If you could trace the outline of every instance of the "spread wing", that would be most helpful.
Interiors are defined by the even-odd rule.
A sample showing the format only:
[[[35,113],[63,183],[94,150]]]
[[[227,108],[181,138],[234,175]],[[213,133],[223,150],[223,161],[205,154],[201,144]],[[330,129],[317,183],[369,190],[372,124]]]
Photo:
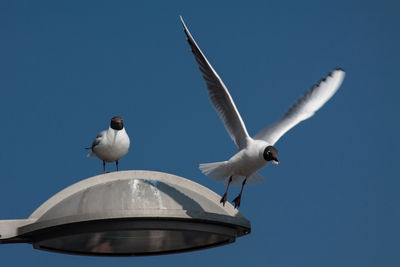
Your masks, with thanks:
[[[267,141],[269,144],[274,145],[279,139],[282,136],[293,127],[300,122],[309,118],[331,98],[339,88],[345,76],[345,72],[341,69],[336,69],[307,92],[299,99],[294,103],[280,120],[259,132],[254,138]]]
[[[206,58],[196,43],[186,26],[181,16],[181,19],[188,42],[191,48],[207,86],[210,100],[224,124],[227,131],[238,147],[240,149],[246,146],[247,139],[249,136],[242,119],[230,95],[228,90],[221,79]]]

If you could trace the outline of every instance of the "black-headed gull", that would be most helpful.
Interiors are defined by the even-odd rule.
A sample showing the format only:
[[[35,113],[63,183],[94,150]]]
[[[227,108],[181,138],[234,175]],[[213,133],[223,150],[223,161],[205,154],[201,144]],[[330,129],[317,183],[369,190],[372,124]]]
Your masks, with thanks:
[[[103,131],[98,134],[93,142],[91,147],[87,147],[86,149],[90,149],[93,151],[86,156],[89,157],[97,157],[103,161],[103,169],[105,174],[105,166],[106,162],[116,162],[116,169],[118,172],[118,162],[122,157],[126,155],[129,149],[130,144],[130,140],[125,130],[123,120],[120,116],[112,117],[109,129]]]
[[[263,180],[263,177],[256,172],[271,161],[277,164],[280,163],[277,156],[278,152],[274,145],[279,139],[283,135],[289,130],[300,122],[309,118],[329,100],[333,96],[340,86],[346,73],[340,68],[336,69],[307,92],[293,104],[280,120],[264,129],[252,138],[249,135],[241,117],[227,88],[223,82],[204,55],[193,38],[181,17],[181,21],[183,25],[186,36],[208,89],[208,93],[211,101],[218,114],[223,122],[226,129],[237,146],[239,151],[227,161],[218,162],[212,163],[200,164],[199,168],[204,174],[217,181],[222,181],[227,183],[227,188],[220,202],[225,205],[227,194],[230,184],[242,183],[240,193],[233,201],[235,207],[239,207],[243,190],[244,184],[254,184]]]

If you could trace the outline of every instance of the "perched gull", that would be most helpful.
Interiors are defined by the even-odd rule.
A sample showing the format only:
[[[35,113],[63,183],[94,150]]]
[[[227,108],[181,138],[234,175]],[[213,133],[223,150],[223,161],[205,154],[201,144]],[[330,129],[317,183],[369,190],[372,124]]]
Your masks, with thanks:
[[[236,184],[242,183],[240,193],[233,201],[235,208],[240,206],[241,199],[243,188],[245,184],[254,184],[263,180],[263,177],[256,172],[271,161],[276,164],[280,163],[277,156],[278,152],[274,145],[279,139],[283,135],[289,130],[300,122],[309,118],[329,100],[333,96],[340,86],[344,78],[345,74],[343,70],[339,68],[335,70],[313,87],[292,105],[280,120],[264,129],[252,138],[251,138],[227,88],[223,82],[204,55],[196,43],[181,17],[181,21],[183,25],[186,36],[208,89],[209,98],[224,124],[226,129],[238,148],[238,152],[227,161],[218,162],[212,163],[200,164],[199,168],[204,174],[217,181],[222,181],[227,183],[227,188],[220,202],[225,205],[228,190],[231,183]]]
[[[122,157],[126,155],[129,149],[130,144],[130,140],[125,130],[122,117],[117,116],[112,118],[109,129],[103,131],[98,134],[93,142],[91,147],[87,147],[86,149],[90,149],[93,151],[86,156],[89,157],[97,157],[103,161],[103,169],[105,174],[105,166],[106,162],[116,162],[116,168],[118,172],[118,162]]]

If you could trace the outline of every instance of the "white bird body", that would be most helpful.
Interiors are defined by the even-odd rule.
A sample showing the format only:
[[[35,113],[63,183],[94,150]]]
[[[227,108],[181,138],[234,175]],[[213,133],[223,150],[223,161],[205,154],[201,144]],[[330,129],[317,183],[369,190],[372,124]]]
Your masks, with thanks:
[[[93,151],[86,156],[91,157],[97,157],[103,161],[103,169],[105,174],[105,166],[106,162],[116,162],[116,168],[118,172],[118,162],[121,158],[127,154],[130,146],[130,140],[128,135],[124,127],[123,119],[119,116],[117,116],[112,118],[109,129],[103,131],[98,134],[93,142],[91,147],[87,147],[87,149],[91,149]]]
[[[239,207],[242,191],[246,181],[250,184],[254,184],[263,180],[262,176],[256,172],[263,167],[270,161],[275,163],[279,163],[277,156],[278,152],[274,145],[286,132],[302,121],[309,118],[329,100],[336,92],[339,88],[344,78],[345,74],[343,70],[339,68],[335,70],[308,91],[291,106],[281,119],[260,131],[254,138],[250,137],[243,121],[227,88],[221,79],[202,52],[187,28],[181,16],[181,19],[187,39],[194,55],[206,84],[210,100],[224,124],[226,129],[238,148],[238,152],[227,161],[211,163],[200,164],[199,168],[206,175],[217,181],[222,181],[228,184],[227,189],[220,202],[224,204],[226,200],[226,195],[230,184],[234,183],[242,182],[242,186],[239,196],[234,199],[235,207]],[[270,108],[266,102],[266,109]]]
[[[130,140],[128,135],[124,127],[122,130],[115,130],[109,127],[109,129],[101,132],[96,138],[95,142],[99,143],[93,147],[92,152],[88,154],[88,157],[96,157],[107,162],[114,162],[120,159],[127,154],[130,146]]]
[[[250,138],[248,144],[245,148],[241,150],[231,157],[228,161],[229,167],[230,165],[232,171],[231,175],[235,175],[244,177],[248,177],[258,170],[265,166],[268,162],[263,158],[263,151],[269,144],[262,140],[254,140]]]
[[[246,147],[240,150],[227,161],[211,163],[200,164],[200,168],[204,174],[217,181],[222,181],[228,184],[228,179],[226,178],[232,177],[231,183],[235,185],[242,183],[245,178],[248,177],[247,182],[250,185],[258,183],[263,180],[262,176],[255,172],[268,164],[263,155],[265,148],[269,146],[269,144],[263,140],[255,140],[249,137],[247,143]]]

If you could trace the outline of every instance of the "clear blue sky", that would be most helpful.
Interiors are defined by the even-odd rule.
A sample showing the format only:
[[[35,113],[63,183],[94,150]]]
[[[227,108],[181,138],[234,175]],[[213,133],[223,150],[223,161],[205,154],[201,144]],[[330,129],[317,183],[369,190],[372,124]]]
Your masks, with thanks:
[[[266,179],[262,184],[245,188],[240,211],[252,222],[252,233],[227,246],[196,252],[166,256],[134,258],[96,258],[47,253],[22,244],[0,246],[0,266],[26,266],[34,263],[41,266],[270,266],[400,266],[399,241],[400,208],[398,159],[400,150],[399,101],[400,22],[398,1],[237,1],[58,1],[0,1],[0,111],[1,120],[0,149],[0,219],[26,218],[44,201],[62,189],[80,180],[101,173],[102,168],[100,160],[86,157],[85,146],[90,145],[96,134],[107,127],[112,116],[124,116],[127,130],[133,142],[129,154],[119,162],[121,169],[140,169],[164,171],[189,178],[221,194],[225,187],[205,177],[197,168],[199,163],[226,160],[236,149],[208,100],[205,86],[186,41],[178,15],[182,15],[196,40],[228,87],[251,135],[278,119],[294,101],[320,79],[336,67],[344,68],[347,75],[340,90],[315,116],[294,128],[278,141],[280,166],[269,165],[260,172]],[[231,201],[240,188],[234,188],[228,197]]]

